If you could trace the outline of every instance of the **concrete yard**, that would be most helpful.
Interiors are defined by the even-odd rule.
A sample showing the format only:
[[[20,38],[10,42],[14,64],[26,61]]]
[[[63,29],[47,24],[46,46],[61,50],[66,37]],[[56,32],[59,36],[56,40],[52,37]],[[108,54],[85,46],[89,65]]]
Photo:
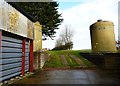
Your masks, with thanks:
[[[118,75],[115,71],[111,71],[95,70],[97,69],[91,70],[60,70],[56,69],[58,70],[54,69],[55,70],[51,69],[53,70],[46,70],[39,72],[38,72],[33,75],[29,77],[14,83],[15,84],[13,85],[24,84],[29,84],[27,85],[38,84],[36,85],[41,84],[89,84],[93,85],[98,84],[106,84],[105,86],[108,84],[119,84],[119,75],[118,77],[119,73]],[[11,85],[12,86],[13,84]]]

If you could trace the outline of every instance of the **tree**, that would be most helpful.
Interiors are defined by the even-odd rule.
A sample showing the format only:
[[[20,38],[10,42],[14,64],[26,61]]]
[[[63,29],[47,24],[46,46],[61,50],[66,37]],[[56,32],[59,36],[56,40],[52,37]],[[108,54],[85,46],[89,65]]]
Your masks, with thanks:
[[[73,48],[73,42],[68,42],[70,43],[66,43],[65,45],[54,46],[56,47],[51,50],[69,50]]]
[[[67,26],[66,24],[65,29],[63,29],[62,33],[60,35],[61,39],[63,40],[64,44],[72,42],[72,40],[74,33],[73,28],[72,30],[71,26]]]
[[[65,44],[66,49],[70,49],[69,50],[73,48],[73,42],[69,42]]]
[[[65,28],[64,30],[63,28],[63,30],[59,37],[56,41],[55,48],[52,49],[54,50],[69,50],[73,48],[73,44],[72,40],[74,32],[71,27],[66,25]]]
[[[59,47],[59,46],[63,45],[63,42],[61,38],[59,38],[56,40],[55,47]]]
[[[42,33],[45,38],[48,37],[53,38],[55,33],[57,32],[54,30],[59,29],[58,26],[62,23],[63,19],[62,20],[61,15],[62,14],[58,13],[58,8],[59,4],[56,2],[19,2],[18,4],[29,14],[34,17],[37,21],[39,21],[43,28]]]

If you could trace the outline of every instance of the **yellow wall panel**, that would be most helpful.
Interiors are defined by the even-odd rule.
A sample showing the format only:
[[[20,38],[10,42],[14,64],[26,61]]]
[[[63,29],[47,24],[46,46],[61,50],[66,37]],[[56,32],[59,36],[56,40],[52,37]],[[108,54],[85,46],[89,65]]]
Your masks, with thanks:
[[[5,31],[13,33],[27,38],[33,39],[33,35],[35,35],[33,33],[34,23],[31,21],[25,16],[18,11],[5,1],[4,0],[0,0],[0,18],[1,16],[0,21],[0,29],[5,30]]]
[[[34,25],[34,52],[40,51],[42,48],[42,26],[38,23],[40,22],[36,22]]]

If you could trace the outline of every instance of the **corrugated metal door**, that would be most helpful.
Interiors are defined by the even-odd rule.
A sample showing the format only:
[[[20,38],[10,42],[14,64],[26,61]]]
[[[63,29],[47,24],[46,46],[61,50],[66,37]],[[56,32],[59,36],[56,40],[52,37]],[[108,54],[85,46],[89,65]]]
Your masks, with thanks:
[[[0,67],[0,73],[1,77],[0,75],[0,81],[2,81],[6,79],[10,79],[8,78],[21,74],[21,69],[22,55],[22,40],[17,39],[5,36],[2,36],[2,57],[0,57],[0,58],[2,61],[0,65],[1,69]]]
[[[26,49],[26,53],[25,62],[25,72],[29,71],[29,41],[26,41],[26,46],[25,44]]]
[[[6,79],[10,79],[10,78],[21,74],[22,64],[22,40],[17,38],[11,37],[10,37],[3,35],[2,38],[2,49],[0,59],[1,63],[0,61],[0,82],[6,80]],[[25,66],[25,72],[27,72],[29,68],[29,43],[30,42],[26,41],[26,51]]]

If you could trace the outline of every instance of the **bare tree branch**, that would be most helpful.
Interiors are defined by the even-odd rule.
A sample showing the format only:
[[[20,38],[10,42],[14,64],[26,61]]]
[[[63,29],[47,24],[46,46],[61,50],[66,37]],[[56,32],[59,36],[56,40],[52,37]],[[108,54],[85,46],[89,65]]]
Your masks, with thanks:
[[[71,26],[66,25],[59,37],[56,41],[55,47],[60,49],[63,48],[61,49],[72,49],[73,48],[73,44],[72,40],[74,33],[73,28],[72,30]],[[61,47],[61,48],[60,48],[60,47]]]

